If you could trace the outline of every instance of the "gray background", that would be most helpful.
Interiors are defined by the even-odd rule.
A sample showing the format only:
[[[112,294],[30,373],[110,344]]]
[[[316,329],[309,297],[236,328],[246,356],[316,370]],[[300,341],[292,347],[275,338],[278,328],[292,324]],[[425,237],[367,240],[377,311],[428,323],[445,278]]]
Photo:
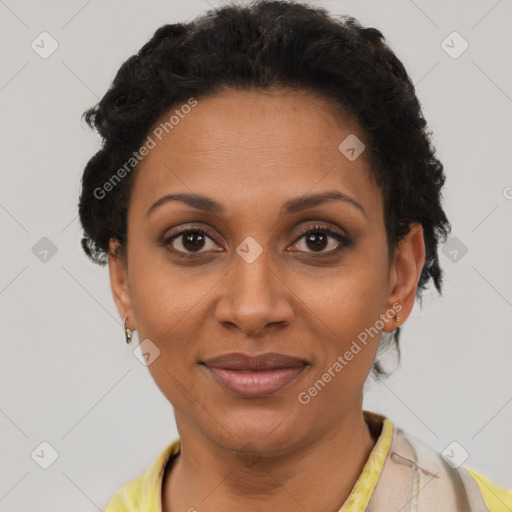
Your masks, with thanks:
[[[120,64],[142,46],[162,23],[189,20],[210,7],[206,1],[24,1],[0,0],[2,65],[0,77],[1,133],[1,164],[0,220],[2,228],[2,255],[0,294],[2,335],[0,365],[0,511],[100,511],[117,489],[145,471],[154,458],[177,435],[171,407],[152,380],[148,371],[132,353],[137,343],[125,345],[121,320],[111,297],[107,269],[91,264],[81,251],[77,204],[81,173],[86,162],[99,147],[99,140],[80,121],[80,114],[104,94]],[[311,2],[328,7],[334,14],[350,14],[382,31],[411,75],[446,171],[445,208],[453,226],[452,239],[439,255],[446,274],[444,297],[428,292],[421,311],[417,306],[404,327],[402,342],[403,363],[388,382],[378,385],[368,382],[364,408],[384,413],[394,422],[441,452],[455,440],[469,453],[464,465],[483,473],[500,486],[512,488],[512,379],[511,375],[512,259],[512,221],[511,125],[512,121],[511,1],[335,1]],[[450,57],[440,44],[455,30],[470,44],[459,58]],[[60,45],[48,59],[41,58],[30,46],[46,30]],[[59,455],[49,469],[43,469],[30,457],[34,450],[47,460],[50,450],[38,447],[45,440]],[[461,48],[460,41],[454,41],[452,52]]]

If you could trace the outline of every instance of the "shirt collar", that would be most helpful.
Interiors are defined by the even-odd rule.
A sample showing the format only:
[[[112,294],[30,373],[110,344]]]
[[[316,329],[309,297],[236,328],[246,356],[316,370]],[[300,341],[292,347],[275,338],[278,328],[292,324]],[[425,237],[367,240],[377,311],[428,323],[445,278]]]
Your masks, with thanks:
[[[348,498],[338,512],[364,512],[374,491],[390,448],[393,431],[393,423],[387,418],[374,412],[363,410],[363,416],[372,432],[380,432],[377,441],[370,454]],[[164,470],[170,459],[178,455],[181,446],[179,437],[173,441],[159,454],[143,476],[140,485],[140,500],[139,505],[140,509],[153,512],[162,512],[162,487]]]
[[[386,459],[390,449],[393,431],[393,423],[387,418],[381,415],[368,411],[363,411],[364,418],[373,432],[381,430],[379,437],[368,458],[349,496],[339,511],[340,512],[364,512],[366,509],[376,486]]]

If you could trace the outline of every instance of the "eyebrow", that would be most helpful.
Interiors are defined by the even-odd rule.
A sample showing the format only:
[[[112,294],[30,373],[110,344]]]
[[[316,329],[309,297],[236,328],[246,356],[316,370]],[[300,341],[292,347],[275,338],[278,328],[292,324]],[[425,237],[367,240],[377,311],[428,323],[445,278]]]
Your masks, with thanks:
[[[344,202],[357,208],[367,217],[366,212],[360,203],[340,191],[334,190],[330,190],[319,193],[306,195],[291,199],[285,202],[281,209],[281,215],[296,213],[319,205],[327,201],[335,200]],[[180,193],[166,195],[157,200],[146,212],[146,217],[150,216],[156,209],[165,204],[172,201],[178,201],[196,209],[217,214],[224,214],[226,210],[222,204],[206,196],[196,194]]]

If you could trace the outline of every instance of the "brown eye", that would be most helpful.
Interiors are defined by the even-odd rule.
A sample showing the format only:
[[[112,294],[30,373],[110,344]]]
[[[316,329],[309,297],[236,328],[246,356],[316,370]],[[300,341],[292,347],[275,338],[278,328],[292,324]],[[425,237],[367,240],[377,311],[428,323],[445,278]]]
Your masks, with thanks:
[[[187,232],[186,234],[182,234],[178,239],[182,237],[181,245],[188,251],[196,252],[204,247],[205,243],[205,235],[201,233],[197,232]]]
[[[349,240],[342,234],[322,226],[317,226],[312,229],[311,228],[302,233],[293,245],[293,249],[312,254],[316,253],[330,255],[338,253],[346,247],[350,245]]]
[[[191,255],[195,253],[200,254],[203,252],[218,251],[217,246],[207,232],[202,229],[187,229],[174,234],[162,240],[162,244],[172,252],[186,256]]]
[[[305,242],[308,248],[310,248],[315,251],[321,251],[325,249],[328,245],[328,240],[329,236],[324,233],[315,232],[305,236]]]

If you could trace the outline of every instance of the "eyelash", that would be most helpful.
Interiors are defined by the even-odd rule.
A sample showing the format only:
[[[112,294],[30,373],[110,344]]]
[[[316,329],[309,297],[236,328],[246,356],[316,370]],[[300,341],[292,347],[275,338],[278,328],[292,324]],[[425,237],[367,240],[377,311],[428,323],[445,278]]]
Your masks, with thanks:
[[[318,258],[337,255],[347,248],[351,245],[350,240],[345,236],[338,232],[333,230],[326,226],[320,225],[315,225],[307,228],[298,233],[292,245],[294,245],[306,235],[322,233],[326,234],[339,242],[338,247],[325,253],[305,253],[310,257]],[[178,257],[189,258],[196,258],[203,253],[199,252],[195,253],[186,253],[173,249],[169,249],[170,244],[175,240],[181,236],[190,233],[199,233],[205,235],[214,240],[215,235],[206,228],[195,228],[191,226],[187,226],[177,231],[171,235],[162,237],[159,244]]]

